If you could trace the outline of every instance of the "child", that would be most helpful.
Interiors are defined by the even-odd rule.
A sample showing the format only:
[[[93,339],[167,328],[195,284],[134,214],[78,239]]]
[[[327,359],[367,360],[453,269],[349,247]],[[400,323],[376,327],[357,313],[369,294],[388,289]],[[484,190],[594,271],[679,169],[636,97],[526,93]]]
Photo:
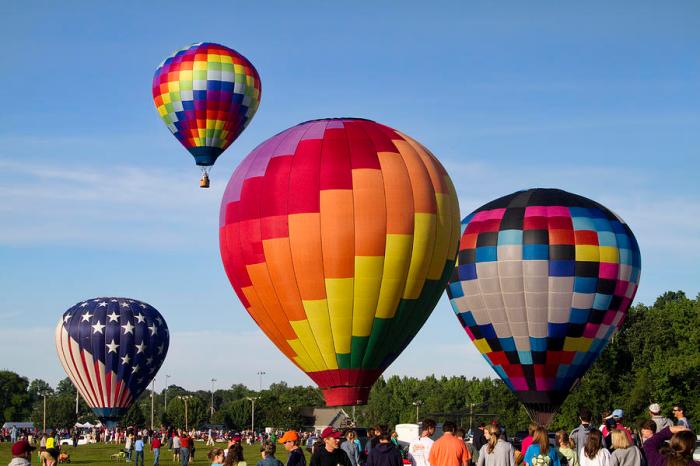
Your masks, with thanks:
[[[578,460],[573,443],[570,439],[568,434],[565,431],[561,430],[556,432],[555,437],[557,446],[556,450],[561,462],[562,466],[578,466]]]

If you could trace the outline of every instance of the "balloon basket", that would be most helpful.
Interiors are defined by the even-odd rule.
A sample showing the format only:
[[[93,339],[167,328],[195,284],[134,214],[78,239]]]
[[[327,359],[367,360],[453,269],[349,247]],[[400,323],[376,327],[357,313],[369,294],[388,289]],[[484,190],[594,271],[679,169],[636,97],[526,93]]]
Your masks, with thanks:
[[[200,188],[209,188],[210,186],[210,181],[208,176],[205,172],[202,176],[202,177],[200,180]]]

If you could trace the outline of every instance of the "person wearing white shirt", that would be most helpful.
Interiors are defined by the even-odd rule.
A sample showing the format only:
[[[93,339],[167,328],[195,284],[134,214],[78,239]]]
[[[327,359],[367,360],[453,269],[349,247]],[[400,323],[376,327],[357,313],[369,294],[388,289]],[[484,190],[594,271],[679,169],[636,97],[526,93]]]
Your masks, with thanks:
[[[412,466],[431,466],[428,459],[429,457],[431,448],[434,442],[431,437],[435,432],[436,428],[436,424],[434,420],[430,419],[425,419],[422,424],[422,430],[419,438],[410,443],[408,452],[408,456]]]

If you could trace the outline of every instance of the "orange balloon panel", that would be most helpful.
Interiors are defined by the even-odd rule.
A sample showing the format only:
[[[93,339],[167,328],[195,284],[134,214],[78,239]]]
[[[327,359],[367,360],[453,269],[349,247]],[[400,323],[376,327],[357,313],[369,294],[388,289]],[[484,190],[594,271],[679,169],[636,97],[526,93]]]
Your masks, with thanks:
[[[311,121],[297,125],[270,138],[250,153],[234,171],[223,197],[220,216],[220,247],[225,270],[241,302],[276,346],[322,388],[328,405],[364,404],[372,384],[409,343],[433,311],[454,265],[460,233],[459,206],[451,180],[437,159],[418,142],[386,126],[367,120],[342,118]]]

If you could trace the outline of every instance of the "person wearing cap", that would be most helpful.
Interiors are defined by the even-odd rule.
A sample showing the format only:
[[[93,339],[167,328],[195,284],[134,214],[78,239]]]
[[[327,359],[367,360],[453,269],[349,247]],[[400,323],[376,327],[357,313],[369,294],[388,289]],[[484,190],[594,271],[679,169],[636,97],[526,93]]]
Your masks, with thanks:
[[[324,443],[323,448],[316,448],[311,457],[310,466],[352,466],[351,462],[347,455],[343,450],[339,448],[341,432],[336,430],[329,426],[322,431],[321,436]]]
[[[611,439],[610,435],[612,430],[615,429],[623,430],[626,434],[628,438],[630,443],[633,443],[632,435],[630,430],[622,424],[624,413],[622,409],[615,409],[610,416],[606,417],[605,421],[606,421],[602,431],[602,435],[606,442],[606,446],[610,451],[611,447]]]
[[[277,441],[285,446],[284,447],[289,453],[286,466],[306,466],[306,460],[302,450],[299,446],[300,442],[299,436],[297,432],[293,430],[289,430],[284,433],[281,438]]]
[[[9,463],[8,466],[31,466],[31,453],[35,448],[30,445],[26,440],[21,440],[13,443],[11,450],[13,458]]]
[[[661,415],[661,406],[657,403],[653,403],[648,407],[651,419],[651,420],[655,422],[658,431],[659,431],[667,427],[671,427],[674,423],[666,417]]]

